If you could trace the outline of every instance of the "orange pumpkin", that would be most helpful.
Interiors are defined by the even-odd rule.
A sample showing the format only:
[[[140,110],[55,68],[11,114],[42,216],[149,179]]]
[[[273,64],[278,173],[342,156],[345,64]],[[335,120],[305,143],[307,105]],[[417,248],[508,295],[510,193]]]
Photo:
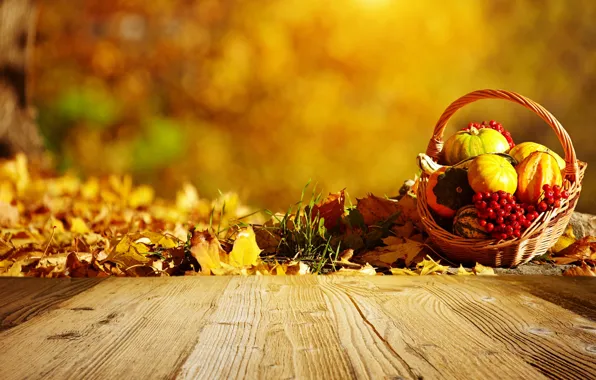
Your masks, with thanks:
[[[557,185],[561,186],[563,181],[560,167],[555,157],[549,153],[541,152],[534,152],[517,165],[516,169],[518,176],[518,186],[516,196],[522,202],[533,204],[537,204],[543,194],[543,187],[546,183],[552,186]]]
[[[442,167],[430,175],[428,181],[426,189],[427,205],[440,216],[446,218],[450,218],[454,217],[458,209],[472,202],[473,190],[468,184],[466,171],[464,169],[448,167]]]
[[[566,164],[565,160],[555,152],[551,150],[547,147],[541,144],[533,142],[525,142],[517,145],[509,151],[509,154],[519,162],[523,161],[527,157],[534,152],[544,152],[549,153],[554,156],[561,170],[565,168]]]
[[[513,194],[517,188],[517,175],[516,170],[507,159],[498,155],[490,154],[485,154],[479,156],[473,160],[468,169],[468,180],[472,188],[476,192],[495,192],[501,190]]]

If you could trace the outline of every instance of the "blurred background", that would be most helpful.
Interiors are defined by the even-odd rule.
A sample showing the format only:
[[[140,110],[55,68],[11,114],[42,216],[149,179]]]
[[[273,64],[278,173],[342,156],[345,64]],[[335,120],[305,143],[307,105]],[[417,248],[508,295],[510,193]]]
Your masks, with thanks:
[[[41,131],[62,170],[71,169],[83,176],[130,172],[138,183],[152,184],[162,196],[172,196],[185,180],[194,183],[203,197],[215,197],[220,191],[236,191],[247,204],[279,210],[298,200],[302,188],[310,178],[325,192],[346,188],[353,200],[368,193],[395,195],[403,181],[416,175],[415,155],[425,150],[437,118],[452,100],[474,89],[501,88],[518,92],[544,105],[564,124],[573,139],[579,158],[590,164],[578,210],[596,213],[595,134],[596,106],[596,2],[591,0],[564,2],[559,0],[477,1],[443,0],[408,1],[398,0],[346,0],[339,3],[314,0],[152,0],[86,1],[55,0],[40,3],[33,67],[32,93]],[[537,141],[563,153],[553,132],[538,117],[519,106],[502,101],[481,101],[460,111],[451,122],[449,134],[473,121],[496,119],[511,131],[516,142]]]

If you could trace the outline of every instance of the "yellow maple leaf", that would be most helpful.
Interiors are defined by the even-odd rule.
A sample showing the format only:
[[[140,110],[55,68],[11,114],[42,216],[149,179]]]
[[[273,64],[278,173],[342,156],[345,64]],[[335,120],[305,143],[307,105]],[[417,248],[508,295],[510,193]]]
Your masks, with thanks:
[[[225,254],[216,236],[207,231],[201,231],[203,232],[194,231],[191,240],[191,254],[199,263],[201,267],[201,272],[204,274],[226,274],[226,270],[220,271],[222,269],[221,256]]]
[[[257,244],[255,234],[251,226],[249,226],[239,232],[234,243],[233,248],[229,255],[229,264],[236,267],[240,268],[245,266],[256,265],[260,254],[261,250]]]
[[[146,263],[150,260],[142,254],[149,252],[149,247],[143,243],[133,242],[129,236],[125,235],[117,244],[104,261],[111,261],[122,264],[125,269],[132,266]]]
[[[459,267],[457,272],[456,275],[460,276],[473,275],[473,272],[467,271],[460,263],[460,267]]]
[[[173,237],[150,231],[145,231],[140,233],[143,237],[148,238],[151,244],[163,247],[163,248],[168,249],[177,247],[177,244],[173,238]]]

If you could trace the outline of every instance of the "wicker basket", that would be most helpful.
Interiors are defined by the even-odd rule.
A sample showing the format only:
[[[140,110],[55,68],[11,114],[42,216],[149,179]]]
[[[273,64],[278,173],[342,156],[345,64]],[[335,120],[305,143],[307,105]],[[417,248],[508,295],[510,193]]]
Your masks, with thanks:
[[[477,263],[494,267],[513,267],[527,262],[536,256],[545,253],[559,238],[568,224],[581,192],[581,184],[587,164],[577,160],[574,148],[568,134],[556,118],[539,104],[518,94],[502,90],[479,90],[468,94],[454,101],[442,114],[435,127],[433,135],[429,143],[426,154],[437,162],[443,148],[443,134],[448,121],[455,112],[467,104],[483,99],[504,99],[521,105],[537,114],[554,130],[565,151],[566,167],[563,174],[563,187],[569,191],[570,197],[562,203],[561,207],[541,214],[519,239],[505,240],[468,239],[455,235],[439,226],[434,219],[428,207],[425,192],[429,175],[423,174],[420,180],[417,192],[418,197],[417,208],[423,224],[432,241],[450,260],[465,264]]]

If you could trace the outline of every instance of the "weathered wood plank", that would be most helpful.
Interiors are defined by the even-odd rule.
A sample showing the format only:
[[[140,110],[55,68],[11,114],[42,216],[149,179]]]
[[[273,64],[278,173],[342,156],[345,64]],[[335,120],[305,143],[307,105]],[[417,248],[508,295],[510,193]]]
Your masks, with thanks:
[[[182,363],[197,342],[204,318],[215,309],[216,300],[231,279],[221,278],[112,278],[62,303],[59,307],[0,334],[0,379],[45,378],[63,379],[70,378],[163,378],[171,376]]]
[[[349,351],[340,348],[338,335],[316,277],[306,276],[294,277],[234,278],[220,299],[217,310],[209,316],[209,322],[202,332],[198,344],[179,373],[181,378],[227,379],[232,378],[353,378],[362,372],[350,366]]]
[[[30,278],[0,278],[0,331],[8,329],[54,308],[62,302],[92,287],[102,281],[101,279],[52,279]]]
[[[508,282],[524,291],[572,311],[593,321],[596,321],[596,279],[589,277],[550,277],[546,278],[542,276],[504,276],[499,278],[500,281]]]
[[[500,281],[495,282],[485,278],[458,278],[449,280],[459,285],[455,286],[447,282],[438,282],[423,286],[456,314],[473,324],[482,334],[504,344],[507,349],[548,377],[568,379],[585,379],[596,378],[596,323],[524,291],[517,286]]]
[[[596,323],[531,293],[532,285],[496,278],[427,277],[417,278],[392,276],[347,278],[331,276],[289,276],[285,277],[257,277],[109,279],[77,295],[66,298],[54,308],[0,334],[0,378],[107,378],[122,377],[145,378],[320,378],[333,379],[356,378],[514,378],[535,379],[547,377],[592,379],[596,373]],[[0,294],[19,284],[18,279],[12,286],[0,285]],[[581,293],[577,298],[592,300],[594,295]]]
[[[404,362],[409,366],[411,377],[438,378],[524,379],[543,379],[543,376],[497,341],[480,333],[475,326],[453,312],[424,287],[433,286],[435,282],[445,282],[447,278],[413,278],[396,280],[389,277],[383,278],[376,277],[349,281],[328,276],[321,282],[325,292],[332,297],[343,298],[344,302],[354,307],[357,313],[352,321],[342,328],[352,329],[367,326]],[[354,313],[350,308],[344,308],[343,314]],[[453,288],[461,287],[459,283],[452,283]],[[358,350],[352,354],[357,356],[363,354]],[[338,304],[338,313],[342,313],[341,304]]]

